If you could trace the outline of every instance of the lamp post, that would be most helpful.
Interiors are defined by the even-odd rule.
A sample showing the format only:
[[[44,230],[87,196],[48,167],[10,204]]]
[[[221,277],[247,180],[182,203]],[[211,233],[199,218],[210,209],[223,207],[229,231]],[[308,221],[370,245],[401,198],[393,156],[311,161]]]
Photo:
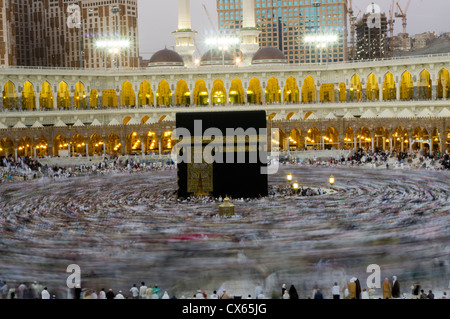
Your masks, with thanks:
[[[330,186],[333,186],[335,183],[335,178],[332,174],[329,178],[329,182]]]

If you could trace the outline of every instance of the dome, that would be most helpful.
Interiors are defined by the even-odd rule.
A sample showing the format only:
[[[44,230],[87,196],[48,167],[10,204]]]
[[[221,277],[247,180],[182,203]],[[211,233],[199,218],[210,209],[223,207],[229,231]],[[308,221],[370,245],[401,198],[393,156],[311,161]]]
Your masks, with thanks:
[[[182,57],[176,52],[172,50],[170,50],[166,48],[155,53],[153,55],[150,60],[149,65],[150,67],[161,66],[184,66],[184,63]]]
[[[253,57],[252,62],[252,64],[256,64],[277,63],[287,63],[287,61],[285,55],[278,49],[274,47],[263,47],[265,48],[260,48]]]
[[[234,65],[235,63],[235,56],[233,53],[229,52],[225,52],[225,54],[224,55],[222,51],[212,49],[208,51],[201,57],[201,62],[199,63],[203,66],[204,65]]]

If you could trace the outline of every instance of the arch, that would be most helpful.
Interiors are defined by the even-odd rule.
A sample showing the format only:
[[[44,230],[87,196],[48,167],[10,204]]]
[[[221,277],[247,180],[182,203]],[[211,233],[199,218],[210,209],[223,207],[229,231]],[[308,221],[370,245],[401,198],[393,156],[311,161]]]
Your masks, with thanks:
[[[286,81],[283,94],[284,98],[284,102],[293,103],[299,103],[299,88],[297,84],[297,80],[293,77],[291,75]]]
[[[98,106],[98,91],[96,89],[92,89],[90,92],[90,108],[97,108]]]
[[[102,137],[98,134],[94,134],[89,137],[89,141],[88,145],[89,155],[94,156],[102,156],[104,153],[104,143]]]
[[[185,80],[181,79],[182,80],[179,80],[176,87],[175,100],[175,105],[179,106],[181,105],[185,106],[190,104],[190,93],[187,82]]]
[[[406,71],[402,74],[402,78],[400,86],[400,99],[403,100],[413,100],[414,98],[414,86],[412,77],[410,72]]]
[[[146,134],[145,143],[145,148],[148,154],[154,154],[159,153],[159,143],[158,138],[155,132],[150,131]]]
[[[5,157],[7,158],[11,156],[15,156],[15,149],[14,144],[11,139],[7,138],[4,138],[0,140],[0,157]]]
[[[59,136],[56,136],[53,142],[53,155],[59,157],[57,156],[61,156],[60,151],[68,151],[69,149],[69,143],[65,137],[66,136],[61,135],[57,135]]]
[[[176,141],[172,140],[172,131],[168,131],[164,132],[161,142],[162,149],[162,153],[165,154],[170,153],[172,150],[173,146],[175,146],[175,142]]]
[[[256,105],[262,104],[262,89],[260,81],[256,78],[252,78],[249,82],[249,86],[247,92],[247,102],[250,104],[258,104]]]
[[[194,94],[193,101],[194,105],[208,105],[209,103],[209,96],[208,89],[207,89],[205,81],[201,79],[200,79],[196,81],[193,96]]]
[[[74,106],[79,109],[86,109],[87,107],[87,96],[85,87],[83,83],[81,82],[77,82],[75,86],[74,99]]]
[[[130,81],[126,81],[122,84],[120,94],[120,104],[121,106],[134,107],[136,106],[136,99],[135,92],[133,88],[133,86]]]
[[[362,89],[361,80],[359,76],[360,75],[355,74],[351,79],[350,92],[349,97],[349,101],[362,101]]]
[[[359,128],[357,132],[357,141],[359,148],[370,149],[372,148],[372,136],[370,130],[366,127],[363,126]]]
[[[244,94],[244,89],[241,80],[237,78],[236,78],[232,80],[229,93],[229,100],[228,100],[230,104],[244,104],[245,95]]]
[[[17,146],[17,151],[18,157],[30,157],[34,156],[34,146],[32,141],[31,138],[30,138],[26,136],[20,139]]]
[[[213,83],[213,88],[211,92],[211,96],[212,104],[215,105],[222,105],[226,104],[227,99],[227,95],[224,83],[221,79],[216,79]]]
[[[63,81],[59,84],[58,88],[57,97],[57,107],[60,108],[69,108],[70,106],[70,95],[67,83]]]
[[[389,72],[387,73],[386,73],[384,77],[383,90],[383,100],[386,101],[392,100],[396,100],[397,96],[397,92],[396,85],[393,74]]]
[[[124,118],[122,123],[124,124],[122,125],[127,125],[128,123],[132,118],[131,116],[128,116]]]
[[[400,126],[394,130],[391,139],[392,137],[392,143],[393,149],[399,152],[403,152],[408,149],[409,145],[409,136],[407,130]]]
[[[317,91],[315,83],[315,80],[310,76],[309,76],[305,78],[302,88],[302,102],[307,103],[315,102],[317,98]]]
[[[39,105],[40,109],[53,109],[53,106],[54,98],[51,86],[49,82],[46,81],[42,84],[39,99]]]
[[[140,135],[136,132],[132,132],[127,136],[126,145],[126,153],[130,155],[138,154],[142,154],[142,141]]]
[[[276,113],[272,113],[268,115],[267,116],[268,121],[272,121],[274,117],[278,114]]]
[[[105,149],[107,154],[109,155],[116,156],[120,154],[121,154],[121,150],[122,146],[120,138],[117,134],[111,133],[106,139]]]
[[[35,93],[33,84],[29,81],[26,81],[23,87],[21,101],[22,99],[22,109],[31,110],[35,110],[37,106],[36,105],[36,93]]]
[[[327,84],[322,84],[320,88],[320,101],[323,102],[334,102],[335,100],[335,95],[334,84],[330,83],[325,83]]]
[[[308,150],[319,149],[321,149],[322,145],[321,141],[322,139],[321,133],[319,129],[315,127],[311,127],[313,128],[308,129],[306,136],[306,141],[307,145],[306,146]]]
[[[116,90],[112,89],[106,89],[102,91],[102,103],[104,107],[111,108],[116,108],[118,107],[117,94]]]
[[[71,138],[70,143],[71,147],[70,150],[71,156],[86,156],[86,142],[83,136],[79,134],[76,134]]]
[[[447,126],[446,131],[444,134],[443,140],[440,142],[445,143],[446,147],[445,146],[444,151],[447,151],[447,153],[450,153],[450,126]],[[436,136],[438,135],[438,132],[434,132],[433,135]],[[440,151],[440,149],[436,148],[433,149]]]
[[[140,87],[138,93],[138,106],[149,105],[154,105],[154,94],[150,84],[148,81],[144,80],[140,85]]]
[[[281,100],[281,90],[277,79],[273,77],[267,81],[267,84],[265,94],[266,98],[265,99],[267,104],[279,103]]]
[[[295,151],[304,150],[305,146],[305,138],[302,133],[301,129],[296,128],[292,130],[291,131],[288,138],[289,138],[289,150],[291,151]]]
[[[157,106],[168,106],[172,104],[172,92],[170,89],[169,83],[165,80],[162,80],[158,85],[157,94],[156,92],[157,100]]]
[[[36,156],[39,157],[44,157],[49,155],[48,148],[48,142],[46,138],[42,136],[43,137],[40,137],[36,143]]]
[[[437,91],[437,98],[442,99],[444,98],[449,99],[450,97],[450,79],[449,72],[447,69],[443,69],[439,72],[438,76]]]
[[[142,125],[146,123],[150,118],[151,117],[147,115],[145,116],[141,119],[141,123]]]
[[[430,100],[432,97],[432,83],[430,73],[426,70],[424,70],[420,73],[418,85],[417,91],[418,89],[418,99],[423,100]]]
[[[324,149],[339,149],[340,142],[339,137],[339,133],[337,129],[333,127],[328,127],[324,134],[323,139]]]
[[[4,86],[3,93],[2,91],[3,97],[3,108],[6,109],[12,110],[14,109],[18,109],[18,96],[17,91],[15,85],[11,81],[7,81]]]
[[[426,150],[427,148],[427,153],[429,153],[430,145],[430,135],[427,129],[423,127],[416,127],[413,131],[411,138],[411,144],[412,142],[411,148],[414,150],[419,150],[422,152]],[[421,155],[425,155],[423,152]]]
[[[340,84],[339,82],[339,101],[342,102],[346,102],[347,100],[347,91],[345,83],[341,82]]]
[[[368,76],[367,80],[366,91],[367,100],[370,101],[375,101],[379,100],[379,87],[378,83],[377,78],[374,73],[372,73]]]
[[[344,145],[344,149],[353,149],[355,144],[354,133],[354,131],[352,127],[347,127],[345,132]]]
[[[374,141],[374,145],[377,151],[385,150],[389,149],[389,133],[387,129],[383,127],[377,127],[374,132],[374,136],[373,137]]]

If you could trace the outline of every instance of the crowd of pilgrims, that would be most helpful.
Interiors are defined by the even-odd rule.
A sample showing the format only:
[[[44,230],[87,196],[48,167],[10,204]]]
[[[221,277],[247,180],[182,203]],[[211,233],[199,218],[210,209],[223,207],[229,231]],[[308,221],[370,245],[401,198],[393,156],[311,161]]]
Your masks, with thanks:
[[[243,296],[231,295],[224,289],[219,292],[215,291],[209,294],[204,290],[199,289],[191,296],[176,296],[160,289],[157,284],[151,285],[147,285],[142,281],[139,287],[135,284],[127,291],[118,290],[116,294],[112,288],[106,290],[102,288],[99,290],[83,288],[78,284],[73,288],[68,290],[67,299],[183,299],[198,299],[196,300],[215,299],[300,299],[297,290],[293,284],[287,290],[287,285],[283,284],[281,288],[281,295],[274,291],[270,297],[265,295],[262,287],[258,286],[255,288],[254,295],[250,294]],[[429,289],[427,294],[421,287],[419,283],[415,282],[411,285],[409,294],[405,292],[402,293],[400,283],[397,277],[393,275],[391,283],[387,277],[380,288],[381,294],[377,293],[374,286],[361,289],[361,284],[358,278],[353,277],[347,285],[340,287],[337,282],[325,293],[318,287],[314,287],[311,293],[307,293],[306,299],[447,299],[447,294],[444,290],[438,297]],[[46,287],[36,281],[29,285],[23,282],[19,285],[7,283],[6,281],[0,281],[0,299],[56,299],[56,296]]]
[[[42,177],[60,178],[65,177],[74,177],[82,175],[97,174],[106,174],[111,173],[145,171],[160,169],[175,168],[174,162],[170,160],[163,162],[152,162],[148,160],[134,160],[132,159],[120,160],[116,157],[105,156],[101,162],[97,164],[87,165],[79,165],[74,167],[64,168],[55,166],[51,167],[41,165],[38,160],[27,157],[19,158],[16,160],[12,157],[0,159],[0,182],[34,179]],[[389,159],[398,159],[395,161],[395,168],[415,168],[435,170],[446,170],[450,169],[450,157],[448,153],[443,154],[438,152],[431,155],[425,151],[415,151],[411,154],[403,152],[389,152],[381,150],[374,152],[368,149],[359,149],[347,158],[343,157],[339,158],[330,158],[329,161],[322,161],[314,159],[303,160],[295,157],[285,157],[280,160],[281,164],[292,163],[301,165],[328,166],[336,167],[343,166],[365,166],[369,165],[373,167],[385,166],[389,170]],[[412,166],[413,161],[418,159],[416,166]]]

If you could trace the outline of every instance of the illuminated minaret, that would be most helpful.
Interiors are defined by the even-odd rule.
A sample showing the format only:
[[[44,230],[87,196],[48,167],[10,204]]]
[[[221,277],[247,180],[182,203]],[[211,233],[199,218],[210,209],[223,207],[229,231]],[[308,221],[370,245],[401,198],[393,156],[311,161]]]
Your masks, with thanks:
[[[186,66],[191,66],[193,63],[193,55],[195,51],[195,36],[197,32],[191,29],[191,21],[190,0],[178,0],[178,29],[175,31],[173,33],[176,39],[175,51],[180,54],[183,59]]]
[[[255,12],[255,0],[243,0],[243,25],[240,33],[241,35],[241,44],[240,48],[243,54],[244,60],[244,64],[248,65],[251,64],[252,58],[254,54],[258,51],[259,47],[259,42],[258,38],[261,31],[256,27]]]

